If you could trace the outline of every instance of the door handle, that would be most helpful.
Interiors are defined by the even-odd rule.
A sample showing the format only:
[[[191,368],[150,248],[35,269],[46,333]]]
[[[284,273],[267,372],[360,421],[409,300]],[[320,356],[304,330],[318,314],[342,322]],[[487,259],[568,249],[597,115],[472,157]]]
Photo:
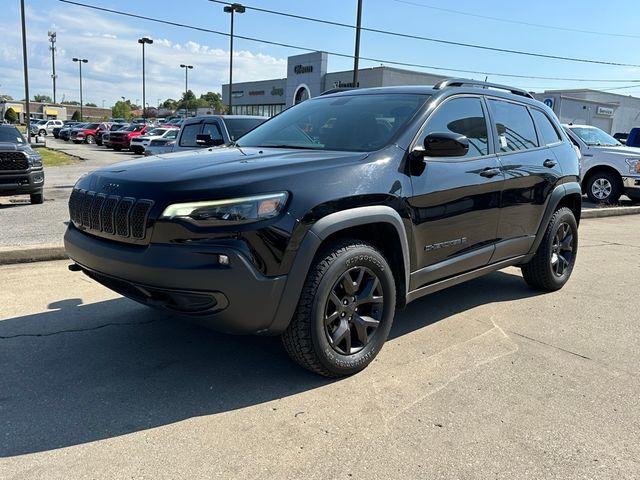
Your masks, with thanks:
[[[479,172],[479,175],[488,178],[490,178],[500,174],[501,172],[500,168],[492,168],[488,167]]]
[[[543,162],[543,166],[548,168],[552,168],[556,166],[557,165],[557,161],[551,159],[547,159]]]

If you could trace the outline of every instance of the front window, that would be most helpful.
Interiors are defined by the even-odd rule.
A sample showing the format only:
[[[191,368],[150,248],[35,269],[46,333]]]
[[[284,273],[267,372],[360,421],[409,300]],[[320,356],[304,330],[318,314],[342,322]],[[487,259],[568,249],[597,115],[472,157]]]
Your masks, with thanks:
[[[287,110],[243,136],[237,144],[242,147],[273,147],[321,150],[374,151],[386,146],[403,128],[428,98],[428,95],[406,94],[356,94],[333,97],[321,97],[301,103]]]
[[[621,146],[622,144],[605,132],[598,128],[594,127],[569,127],[571,131],[579,137],[583,142],[589,146]]]
[[[264,122],[264,119],[258,118],[226,118],[225,123],[231,140],[237,140],[243,135],[257,126]]]

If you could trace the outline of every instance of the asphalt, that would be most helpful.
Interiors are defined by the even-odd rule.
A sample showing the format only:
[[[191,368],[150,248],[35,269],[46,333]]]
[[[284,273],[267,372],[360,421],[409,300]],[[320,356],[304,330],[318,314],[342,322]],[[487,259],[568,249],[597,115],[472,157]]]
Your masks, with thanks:
[[[544,295],[527,287],[514,267],[423,298],[397,314],[390,338],[376,361],[360,374],[334,382],[306,372],[289,361],[276,338],[227,336],[208,331],[123,299],[79,273],[68,272],[65,261],[0,266],[0,470],[2,479],[287,479],[298,478],[321,479],[636,479],[640,471],[640,365],[640,316],[634,302],[640,286],[637,273],[640,262],[640,216],[587,219],[581,224],[578,260],[571,280],[562,291]]]

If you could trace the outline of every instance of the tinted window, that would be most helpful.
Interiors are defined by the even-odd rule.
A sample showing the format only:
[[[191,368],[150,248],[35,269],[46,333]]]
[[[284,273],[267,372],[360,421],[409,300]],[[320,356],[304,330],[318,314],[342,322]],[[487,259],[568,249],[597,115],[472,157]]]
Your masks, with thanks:
[[[557,131],[549,119],[546,114],[539,110],[533,109],[531,111],[536,123],[540,137],[541,143],[547,145],[559,142],[561,139]]]
[[[14,127],[0,127],[0,142],[4,142],[16,144],[16,143],[20,144],[25,143],[24,139],[20,132]]]
[[[225,119],[225,123],[231,140],[236,140],[246,133],[251,130],[265,121],[264,119],[257,118],[255,119]]]
[[[526,107],[512,103],[496,100],[488,100],[493,113],[496,124],[498,135],[498,145],[501,152],[510,152],[534,148],[538,146],[536,134],[533,121]]]
[[[197,134],[199,134],[203,124],[197,123],[193,124],[187,125],[182,128],[182,132],[180,140],[180,146],[194,147],[198,146],[196,142],[196,138]]]
[[[242,137],[238,144],[244,147],[284,147],[320,150],[373,151],[388,145],[394,137],[407,123],[429,97],[425,95],[403,94],[371,94],[361,95],[345,95],[320,97],[303,102],[283,112],[279,115],[260,125]]]
[[[420,144],[424,144],[424,138],[431,133],[454,133],[463,135],[467,137],[469,141],[469,149],[466,157],[474,157],[488,154],[488,132],[486,120],[480,99],[470,97],[450,100],[444,104],[432,114],[428,121],[427,125],[420,138]]]

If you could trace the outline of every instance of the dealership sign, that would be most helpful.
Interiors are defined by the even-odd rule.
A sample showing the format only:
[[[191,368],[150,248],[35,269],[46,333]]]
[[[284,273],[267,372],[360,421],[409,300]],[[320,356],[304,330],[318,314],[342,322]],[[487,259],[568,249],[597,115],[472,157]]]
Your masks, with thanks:
[[[597,106],[597,113],[598,115],[607,116],[613,116],[614,114],[614,109],[610,107]]]
[[[309,73],[313,72],[313,66],[311,65],[296,65],[294,68],[294,73],[297,74],[302,74]]]

